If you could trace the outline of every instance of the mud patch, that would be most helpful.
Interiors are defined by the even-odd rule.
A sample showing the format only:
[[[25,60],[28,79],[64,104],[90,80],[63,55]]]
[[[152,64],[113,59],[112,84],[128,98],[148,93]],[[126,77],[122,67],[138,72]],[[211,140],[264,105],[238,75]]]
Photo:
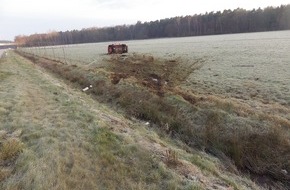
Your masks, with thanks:
[[[186,80],[191,73],[195,70],[199,69],[202,65],[200,60],[196,60],[191,63],[185,64],[181,58],[172,59],[156,58],[151,55],[137,54],[133,53],[126,56],[118,55],[114,55],[106,59],[105,58],[106,66],[111,73],[111,81],[113,84],[117,84],[121,81],[119,80],[134,77],[138,83],[148,88],[153,92],[162,97],[166,91],[171,88],[178,85]]]

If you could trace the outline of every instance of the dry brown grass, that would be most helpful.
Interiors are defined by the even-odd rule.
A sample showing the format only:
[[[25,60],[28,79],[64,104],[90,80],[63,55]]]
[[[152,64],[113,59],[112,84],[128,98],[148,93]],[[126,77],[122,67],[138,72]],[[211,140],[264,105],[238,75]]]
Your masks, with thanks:
[[[178,158],[178,154],[175,150],[169,149],[166,150],[165,158],[165,162],[169,165],[171,165],[176,166],[179,162]]]
[[[24,145],[18,139],[14,138],[10,138],[2,142],[2,144],[0,148],[0,160],[7,161],[5,160],[11,159],[19,154],[23,149]]]
[[[25,147],[23,143],[20,141],[19,136],[21,135],[21,131],[14,131],[13,133],[9,133],[5,130],[1,130],[0,133],[0,183],[4,180],[10,176],[15,168],[15,163],[18,157],[21,153]]]

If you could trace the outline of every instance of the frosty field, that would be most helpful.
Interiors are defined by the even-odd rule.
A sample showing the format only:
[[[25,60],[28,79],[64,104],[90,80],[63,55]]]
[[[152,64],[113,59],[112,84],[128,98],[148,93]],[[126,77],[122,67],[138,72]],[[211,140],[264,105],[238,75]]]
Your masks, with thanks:
[[[194,72],[183,85],[187,88],[194,90],[197,93],[213,93],[228,97],[233,97],[246,100],[253,99],[259,99],[264,103],[277,102],[283,105],[290,105],[290,40],[290,31],[281,31],[277,32],[271,32],[240,34],[208,36],[179,38],[159,39],[118,42],[116,43],[126,43],[129,48],[129,54],[138,53],[160,57],[167,59],[181,59],[183,64],[199,61],[202,66],[199,70]],[[98,43],[74,45],[37,48],[28,48],[24,51],[53,59],[72,64],[99,65],[108,57],[106,54],[108,45],[115,42]]]
[[[158,134],[179,140],[190,148],[212,154],[218,158],[235,173],[239,169],[249,171],[251,180],[256,181],[262,178],[269,178],[269,182],[260,184],[266,187],[275,180],[279,181],[273,184],[273,189],[289,189],[290,171],[289,159],[290,135],[289,63],[290,31],[274,32],[179,38],[146,40],[120,42],[129,45],[129,54],[121,55],[106,55],[107,45],[114,42],[22,49],[27,52],[15,51],[25,60],[37,68],[41,68],[55,77],[60,79],[81,93],[85,86],[89,90],[85,92],[100,102],[119,112],[127,118],[144,122],[150,125],[150,129],[156,130]],[[231,183],[237,189],[243,189],[236,185]]]

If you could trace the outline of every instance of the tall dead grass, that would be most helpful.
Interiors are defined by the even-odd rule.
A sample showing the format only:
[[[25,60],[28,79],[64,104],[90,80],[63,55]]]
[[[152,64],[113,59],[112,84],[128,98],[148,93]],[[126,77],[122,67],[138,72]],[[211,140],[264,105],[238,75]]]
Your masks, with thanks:
[[[15,156],[19,154],[22,150],[24,146],[23,145],[18,139],[14,138],[10,138],[3,142],[2,143],[0,150],[0,160],[6,160],[11,159]]]

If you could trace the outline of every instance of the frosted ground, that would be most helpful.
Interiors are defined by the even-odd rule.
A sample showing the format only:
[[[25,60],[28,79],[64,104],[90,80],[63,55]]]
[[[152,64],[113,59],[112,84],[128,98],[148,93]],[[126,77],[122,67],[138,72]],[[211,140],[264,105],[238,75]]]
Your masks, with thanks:
[[[0,49],[0,58],[4,52],[5,51]]]
[[[176,38],[128,41],[122,42],[109,42],[86,44],[28,49],[25,51],[47,57],[61,60],[73,64],[89,64],[89,65],[102,63],[102,60],[106,58],[107,46],[112,43],[125,43],[128,45],[130,54],[135,53],[148,54],[157,57],[172,59],[182,59],[181,64],[189,64],[198,61],[202,66],[199,70],[194,72],[184,84],[184,87],[191,89],[197,93],[218,94],[228,97],[233,97],[246,100],[258,99],[265,103],[271,103],[275,102],[290,106],[290,31],[280,31],[278,32],[270,32],[239,34]]]

